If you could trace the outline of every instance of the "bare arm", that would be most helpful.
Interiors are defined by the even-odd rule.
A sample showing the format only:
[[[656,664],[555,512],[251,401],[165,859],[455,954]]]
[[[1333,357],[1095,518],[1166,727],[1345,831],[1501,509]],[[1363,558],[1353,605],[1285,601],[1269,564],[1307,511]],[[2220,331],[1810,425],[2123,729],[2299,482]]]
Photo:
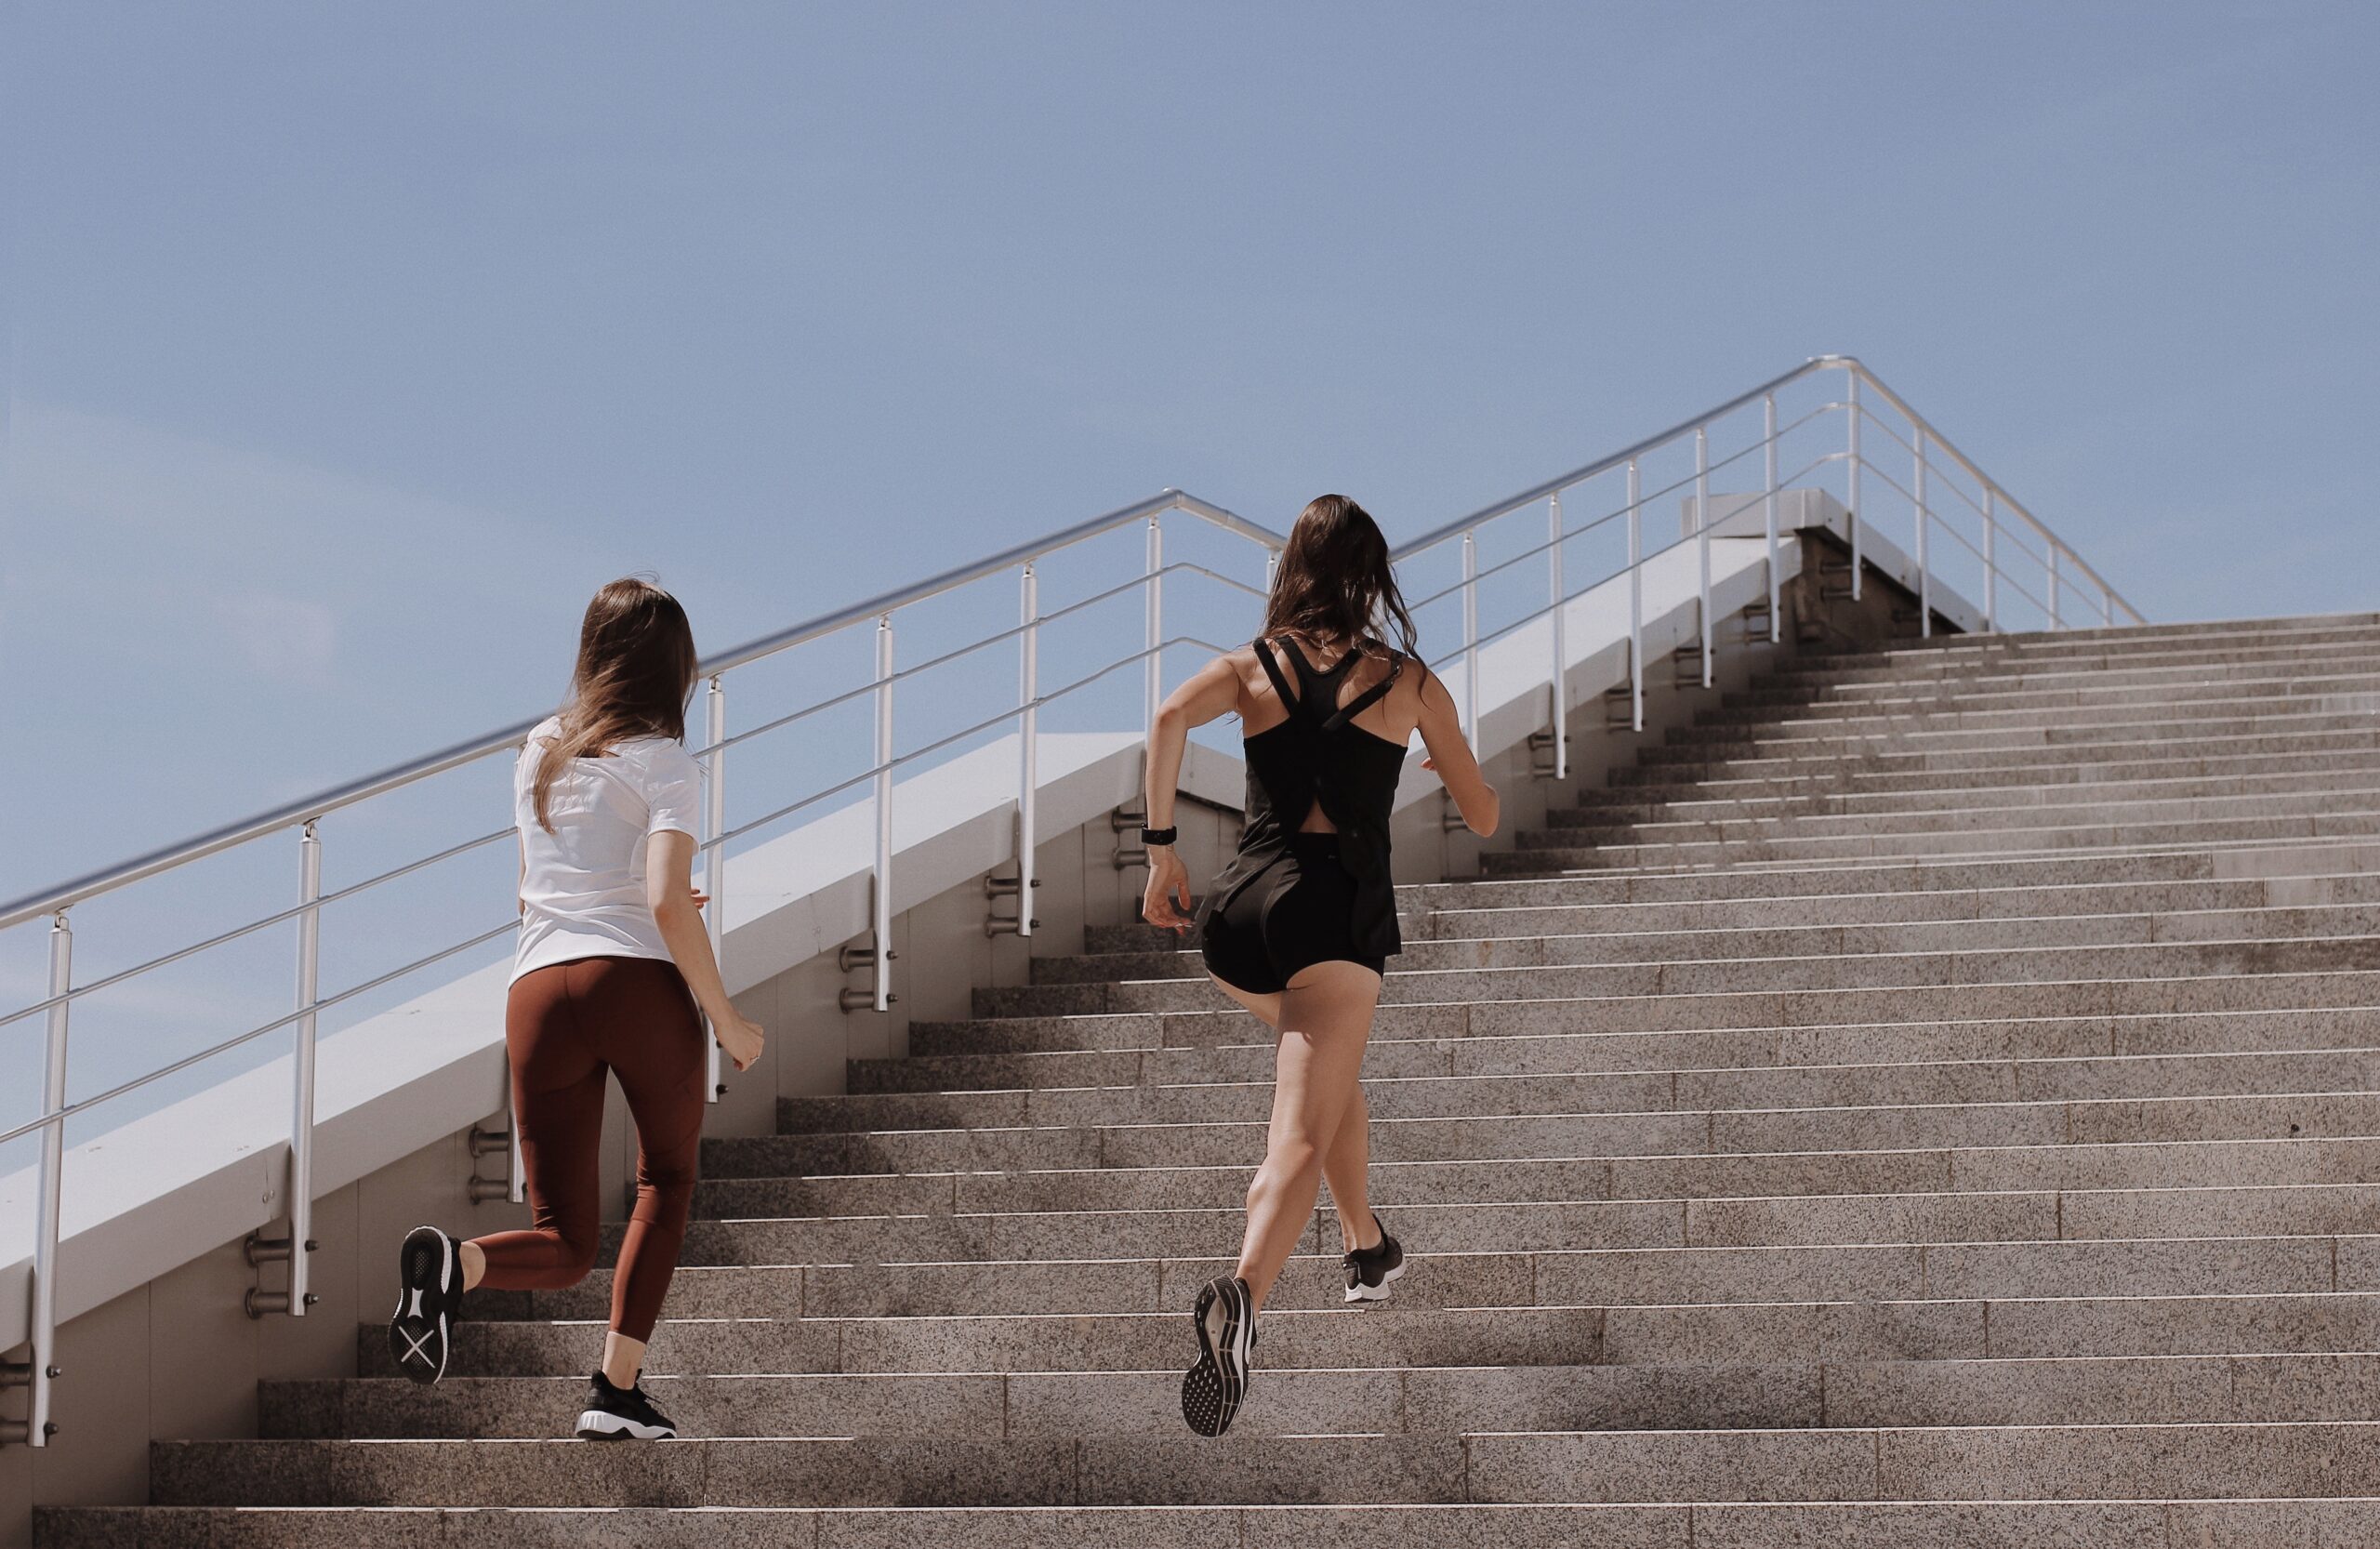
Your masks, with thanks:
[[[1474,751],[1463,735],[1456,705],[1443,682],[1425,669],[1421,690],[1421,701],[1419,727],[1428,752],[1423,765],[1438,774],[1470,830],[1483,837],[1492,835],[1499,826],[1501,812],[1500,793],[1484,778]]]
[[[1216,657],[1174,691],[1158,709],[1149,734],[1145,762],[1144,804],[1146,827],[1159,829],[1173,827],[1179,778],[1189,730],[1230,713],[1238,704],[1241,678],[1230,657]],[[1187,872],[1172,845],[1150,847],[1150,876],[1143,902],[1143,918],[1151,924],[1179,929],[1191,924]]]
[[[647,842],[646,897],[665,945],[723,1047],[740,1069],[747,1068],[761,1052],[762,1029],[741,1016],[727,994],[691,881],[691,868],[696,846],[694,836],[666,828],[651,835]]]

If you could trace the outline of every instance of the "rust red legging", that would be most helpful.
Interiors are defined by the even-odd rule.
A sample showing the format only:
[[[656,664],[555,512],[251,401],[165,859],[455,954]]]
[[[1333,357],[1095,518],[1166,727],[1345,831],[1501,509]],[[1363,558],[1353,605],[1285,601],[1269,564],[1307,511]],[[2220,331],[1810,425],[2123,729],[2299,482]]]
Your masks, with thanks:
[[[600,1211],[600,1151],[607,1072],[618,1077],[636,1126],[640,1146],[637,1199],[615,1271],[610,1328],[634,1340],[648,1341],[676,1266],[697,1177],[706,1074],[704,1027],[675,964],[656,960],[597,957],[538,968],[512,982],[508,1001],[506,1036],[534,1227],[475,1238],[486,1260],[485,1287],[512,1290],[557,1289],[583,1280],[596,1256]]]

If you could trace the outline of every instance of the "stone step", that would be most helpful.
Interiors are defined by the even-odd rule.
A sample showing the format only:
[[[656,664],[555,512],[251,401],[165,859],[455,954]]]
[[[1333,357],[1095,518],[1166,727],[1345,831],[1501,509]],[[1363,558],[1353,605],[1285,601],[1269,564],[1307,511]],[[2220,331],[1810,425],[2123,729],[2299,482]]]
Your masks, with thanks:
[[[1794,1195],[1732,1198],[1502,1201],[1398,1205],[1399,1238],[1433,1252],[1514,1251],[1556,1242],[1572,1248],[1752,1247],[1838,1242],[1971,1241],[2023,1238],[2364,1233],[2377,1223],[2373,1185],[2296,1184],[2284,1185]],[[1061,1211],[980,1214],[701,1220],[689,1225],[682,1263],[712,1265],[1075,1259],[1092,1252],[1104,1257],[1215,1257],[1237,1251],[1245,1217],[1241,1209],[1175,1209],[1139,1211]],[[1337,1231],[1318,1232],[1310,1222],[1301,1239],[1318,1253]]]
[[[1525,1159],[1378,1163],[1372,1172],[1371,1198],[1382,1209],[1483,1200],[1503,1201],[1721,1198],[1752,1194],[1780,1195],[2353,1183],[2380,1176],[2380,1139],[2300,1137],[2274,1140],[1655,1157],[1542,1157]],[[709,1219],[1017,1212],[1057,1210],[1123,1211],[1230,1208],[1244,1201],[1253,1164],[707,1180],[697,1186],[695,1214]]]
[[[2121,672],[2164,667],[2271,667],[2289,664],[2309,670],[2337,669],[2372,661],[2377,654],[2367,633],[2316,631],[2251,637],[2070,642],[2060,647],[2046,642],[2004,646],[1970,637],[1946,642],[1913,641],[1865,651],[1839,653],[1805,652],[1779,657],[1763,669],[1762,678],[1778,682],[1805,678],[1825,681],[1921,680],[1937,676],[1984,677],[2020,672]]]
[[[2338,659],[2293,652],[2189,660],[2170,654],[2129,668],[2079,667],[2049,663],[1999,668],[1980,663],[1954,673],[1898,671],[1889,669],[1844,669],[1829,672],[1765,671],[1745,688],[1724,693],[1720,702],[1726,707],[1784,706],[1853,700],[1867,696],[1924,695],[1962,690],[1986,695],[2035,690],[2082,690],[2149,695],[2170,687],[2191,689],[2247,682],[2281,684],[2342,677],[2370,677],[2380,670],[2380,652]]]
[[[1974,1103],[2371,1090],[2380,1083],[2380,1049],[2355,1048],[2208,1054],[2155,1054],[2011,1060],[1882,1062],[1832,1066],[1495,1074],[1368,1079],[1364,1092],[1374,1119],[1470,1117],[1492,1120],[1526,1114],[1646,1113],[1964,1102]],[[831,1130],[981,1129],[1257,1121],[1271,1111],[1272,1083],[1260,1080],[1082,1088],[866,1093],[780,1099],[780,1129],[789,1133]]]
[[[2170,1296],[2380,1291],[2380,1243],[2361,1236],[2317,1236],[1588,1250],[1538,1248],[1474,1252],[1414,1251],[1395,1300],[1399,1307],[1672,1304],[1804,1301],[1911,1301],[1937,1298]],[[849,1264],[684,1266],[671,1285],[670,1311],[677,1318],[945,1317],[1037,1313],[1061,1306],[1070,1313],[1164,1312],[1187,1306],[1200,1285],[1231,1267],[1228,1256]],[[599,1268],[583,1286],[552,1292],[473,1292],[469,1306],[472,1321],[601,1320],[607,1316],[611,1271]],[[1342,1272],[1335,1251],[1291,1260],[1268,1305],[1320,1311],[1342,1304]],[[1325,1219],[1319,1237],[1336,1250],[1335,1227]]]
[[[2342,844],[2304,842],[2264,846],[2204,846],[2118,854],[1838,858],[1789,865],[1469,880],[1411,885],[1398,890],[1399,908],[1410,914],[1443,908],[1607,903],[1723,902],[1748,899],[2105,884],[2322,876],[2380,871],[2380,842],[2358,841]]]
[[[1969,724],[1951,718],[1879,716],[1862,720],[1776,720],[1750,725],[1685,725],[1667,728],[1659,748],[1691,749],[1699,762],[1714,756],[1775,756],[1782,752],[1830,750],[1840,756],[1869,750],[1963,752],[2189,743],[2200,738],[2255,738],[2370,734],[2373,707],[2371,695],[2349,695],[2311,701],[2210,705],[2201,714],[2178,706],[2155,718],[2133,719],[2041,712],[1981,713]]]
[[[2370,751],[2380,743],[2367,715],[2330,717],[2272,718],[2261,722],[2197,722],[2119,727],[2108,734],[2091,726],[2017,732],[1945,732],[1908,737],[1797,736],[1758,740],[1712,735],[1685,735],[1637,749],[1638,778],[1659,781],[1760,773],[1831,774],[1857,767],[1880,772],[1917,769],[1937,773],[2056,763],[2096,765],[2184,761],[2205,758]]]
[[[1693,716],[1693,726],[1778,728],[1891,726],[1910,729],[2060,727],[2084,722],[2099,727],[2144,722],[2181,722],[2207,718],[2255,718],[2276,714],[2342,713],[2380,699],[2380,675],[2362,673],[2138,687],[2100,685],[2034,688],[1989,687],[1961,681],[1847,696],[1703,708]]]
[[[1866,790],[1797,787],[1771,794],[1713,795],[1707,787],[1621,788],[1583,792],[1580,805],[1553,807],[1546,813],[1543,827],[1608,829],[1646,822],[1733,820],[1817,816],[1877,819],[1902,814],[2121,804],[2141,801],[2230,800],[2331,794],[2342,790],[2380,788],[2380,755],[2375,755],[2368,769],[2353,774],[2332,772],[1988,786],[1917,790]],[[1642,793],[1652,789],[1671,793],[1660,800]]]
[[[1739,774],[1710,773],[1697,779],[1693,766],[1670,765],[1652,769],[1627,764],[1607,772],[1606,787],[1583,787],[1571,794],[1579,804],[1632,805],[1654,801],[1796,800],[1841,796],[1852,800],[1901,797],[1924,800],[1937,792],[1998,792],[2021,801],[2031,791],[2106,782],[2138,784],[2201,780],[2253,789],[2248,782],[2266,775],[2317,783],[2343,772],[2367,773],[2380,766],[2380,750],[2351,749],[2254,755],[2176,756],[2173,749],[2158,749],[2159,756],[2129,760],[2000,763],[1976,768],[1930,770],[1906,760],[1871,766],[1854,761],[1775,761],[1773,769],[1757,760]]]
[[[1990,634],[1939,636],[1843,652],[1810,651],[1785,659],[1783,667],[1820,670],[1832,664],[1955,662],[1983,659],[2121,656],[2168,650],[2294,646],[2313,649],[2355,642],[2380,643],[2380,631],[2372,614],[2352,614],[2158,625],[2135,625]]]
[[[1881,833],[1956,835],[1990,828],[2227,821],[2262,816],[2307,815],[2330,811],[2380,809],[2380,782],[2369,777],[2310,790],[2244,794],[2151,795],[2113,799],[2086,788],[2070,788],[2030,801],[1989,801],[1974,805],[1905,803],[1888,811],[1842,810],[1726,811],[1726,803],[1686,803],[1650,809],[1636,816],[1613,809],[1556,809],[1539,826],[1519,830],[1522,847],[1716,839],[1755,841],[1778,836]]]
[[[2380,904],[2380,874],[2361,873],[2334,877],[2077,883],[2048,887],[1999,887],[1647,903],[1514,904],[1438,908],[1417,915],[1405,931],[1408,953],[1418,942],[1505,938],[1534,934],[1633,936],[1646,939],[1699,932],[1841,928],[1880,930],[1952,922],[2149,918],[2152,938],[2161,930],[2188,931],[2217,916],[2257,920],[2270,911]]]
[[[1267,1310],[1260,1322],[1261,1370],[1432,1366],[1734,1365],[1774,1361],[1783,1350],[1808,1360],[1911,1360],[2371,1352],[2380,1332],[2380,1293],[2330,1292],[2163,1296],[1941,1298],[1920,1300],[1347,1308]],[[645,1366],[654,1376],[745,1372],[1140,1371],[1182,1370],[1197,1353],[1185,1301],[1156,1312],[870,1317],[664,1319],[656,1326]],[[579,1321],[465,1321],[455,1328],[448,1372],[459,1376],[583,1376],[602,1320]],[[358,1329],[359,1376],[397,1379],[382,1327]]]
[[[2380,933],[2380,895],[2368,902],[2299,907],[2004,917],[1985,922],[1969,919],[1853,926],[1800,923],[1749,930],[1665,930],[1646,933],[1583,932],[1554,910],[1500,921],[1499,932],[1438,937],[1434,921],[1416,922],[1431,933],[1408,935],[1394,971],[1540,966],[1560,963],[1633,963],[1827,954],[1842,956],[1957,950],[2003,951],[2045,947],[2363,936]],[[1205,976],[1203,961],[1197,950],[1180,949],[1033,960],[1032,982],[1037,985],[1098,983]],[[2379,895],[2380,876],[2364,885]]]
[[[1373,1119],[1369,1139],[1374,1161],[1524,1158],[1582,1148],[1608,1155],[1693,1155],[1733,1152],[1911,1149],[1933,1145],[2053,1145],[2076,1141],[2165,1141],[2380,1134],[2380,1092],[2333,1090],[2264,1093],[1766,1108],[1506,1115],[1488,1124],[1471,1117]],[[1193,1164],[1250,1164],[1263,1152],[1265,1123],[1253,1118],[1237,1121],[818,1132],[706,1141],[703,1164],[711,1176]]]
[[[1434,1505],[1430,1504],[901,1508],[390,1508],[249,1511],[229,1507],[38,1507],[35,1543],[50,1549],[405,1549],[467,1544],[538,1549],[615,1542],[644,1549],[907,1549],[963,1542],[972,1549],[1142,1549],[1154,1543],[1201,1549],[1501,1549],[1540,1544],[1577,1549],[2233,1549],[2268,1545],[2354,1545],[2380,1542],[2380,1499],[2298,1497],[2285,1500],[1838,1502]]]
[[[681,1441],[668,1448],[581,1448],[547,1441],[288,1441],[157,1443],[150,1463],[152,1500],[166,1505],[792,1505],[1285,1503],[1328,1497],[1368,1502],[1568,1502],[1580,1493],[1620,1501],[2036,1499],[2099,1501],[2168,1496],[2181,1470],[2197,1496],[2262,1500],[2380,1491],[2380,1422],[2283,1424],[2215,1423],[2146,1426],[1897,1427],[1710,1431],[1477,1433],[1466,1436],[1023,1438],[1001,1441],[796,1438]]]
[[[2077,1016],[1920,1024],[1897,1023],[1636,1032],[1474,1033],[1465,1026],[1417,1027],[1411,1037],[1375,1037],[1366,1051],[1367,1079],[1831,1066],[1894,1061],[1917,1063],[2156,1054],[2231,1053],[2348,1049],[2380,1045],[2380,1006],[2116,1017]],[[1066,1018],[1027,1024],[1049,1034],[1044,1046],[1002,1053],[851,1063],[851,1093],[1171,1085],[1268,1079],[1276,1068],[1273,1042],[1205,1042],[1190,1034],[1187,1047],[1082,1049],[1070,1042]],[[972,1024],[990,1045],[1019,1024],[996,1020]],[[1251,1018],[1232,1023],[1243,1038],[1264,1036]],[[1161,1036],[1150,1017],[1148,1038]]]
[[[2380,1536],[2380,1501],[2351,1498],[2279,1501],[1569,1503],[1561,1504],[1029,1507],[679,1510],[665,1508],[409,1508],[287,1510],[245,1515],[234,1508],[39,1508],[36,1542],[47,1549],[122,1549],[139,1529],[144,1549],[215,1549],[229,1542],[266,1549],[479,1543],[547,1547],[615,1542],[657,1549],[726,1549],[794,1543],[823,1549],[901,1549],[958,1542],[992,1549],[1137,1549],[1154,1542],[1215,1549],[1341,1549],[1351,1541],[1389,1549],[1508,1549],[1516,1542],[1587,1549],[1803,1549],[1822,1543],[1832,1549],[2205,1549],[2205,1545],[2360,1544]]]
[[[2259,1004],[2254,986],[2268,978],[2291,986],[2320,976],[2353,981],[2380,969],[2380,941],[2348,935],[2281,939],[2205,940],[1968,950],[1878,951],[1851,956],[1769,956],[1478,968],[1391,968],[1381,988],[1382,1005],[1468,1004],[1474,1014],[1526,1005],[1547,1007],[1598,999],[1633,1000],[1647,1016],[1673,1009],[1677,1001],[1730,999],[1739,1004],[1787,994],[1861,996],[1954,986],[1973,987],[1981,998],[1964,1010],[1978,1013],[1994,996],[2058,985],[2012,1014],[2144,1009],[2099,1004],[2109,986],[2158,984],[2237,986],[2242,998],[2218,1002],[2244,1007]],[[1160,979],[998,987],[975,990],[973,1010],[979,1018],[1233,1010],[1234,1002],[1218,986],[1206,979]],[[1917,1000],[1889,1014],[1914,1018]],[[1778,1022],[1808,1021],[1805,1014],[1774,1018]],[[2302,1004],[2341,1003],[2330,997]]]
[[[1826,1426],[2304,1423],[2369,1420],[2380,1397],[2380,1354],[2177,1356],[1902,1361],[1822,1360],[1779,1352],[1761,1365],[1631,1365],[1265,1370],[1235,1435],[1453,1435],[1487,1431],[1794,1429]],[[690,1436],[945,1437],[961,1441],[1179,1435],[1178,1371],[886,1374],[787,1373],[653,1378],[652,1397]],[[585,1398],[584,1379],[573,1377],[453,1378],[431,1389],[393,1377],[260,1384],[259,1435],[284,1440],[545,1438],[568,1436]]]
[[[1549,869],[1669,868],[1778,863],[1808,864],[1840,859],[1982,857],[1995,854],[2111,854],[2142,848],[2365,841],[2380,837],[2380,808],[2269,818],[2003,827],[1947,834],[1881,831],[1802,838],[1789,832],[1760,839],[1618,841],[1577,848],[1578,841],[1521,830],[1517,852],[1488,852],[1481,857],[1483,872],[1498,876]]]

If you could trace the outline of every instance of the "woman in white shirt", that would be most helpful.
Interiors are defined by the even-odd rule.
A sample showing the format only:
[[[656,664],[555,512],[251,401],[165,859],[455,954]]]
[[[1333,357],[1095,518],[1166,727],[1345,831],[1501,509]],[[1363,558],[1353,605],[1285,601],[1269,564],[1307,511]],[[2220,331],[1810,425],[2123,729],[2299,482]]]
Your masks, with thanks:
[[[529,735],[515,773],[515,815],[521,841],[520,933],[505,1031],[534,1227],[460,1242],[434,1227],[416,1227],[400,1251],[403,1291],[389,1339],[399,1368],[420,1383],[443,1376],[460,1295],[469,1288],[552,1289],[577,1284],[593,1265],[600,1221],[599,1150],[607,1077],[618,1078],[639,1132],[638,1197],[615,1270],[610,1327],[576,1434],[585,1437],[660,1439],[676,1430],[637,1384],[642,1358],[681,1245],[696,1176],[707,1075],[702,1016],[740,1071],[761,1053],[763,1030],[738,1014],[725,992],[691,881],[701,780],[681,742],[698,659],[682,607],[659,587],[630,577],[604,586],[587,608],[569,703]]]

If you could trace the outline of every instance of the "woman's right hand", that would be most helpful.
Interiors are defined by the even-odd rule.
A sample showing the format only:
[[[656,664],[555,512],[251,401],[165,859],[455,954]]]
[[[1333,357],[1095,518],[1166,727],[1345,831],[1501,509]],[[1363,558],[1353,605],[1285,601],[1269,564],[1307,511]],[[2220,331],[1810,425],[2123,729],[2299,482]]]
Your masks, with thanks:
[[[760,1057],[764,1049],[766,1034],[760,1026],[732,1011],[724,1019],[713,1019],[714,1035],[738,1072],[747,1070]]]
[[[1167,929],[1184,930],[1194,923],[1189,912],[1191,904],[1186,867],[1170,845],[1149,847],[1150,874],[1142,903],[1143,919],[1146,923]]]

